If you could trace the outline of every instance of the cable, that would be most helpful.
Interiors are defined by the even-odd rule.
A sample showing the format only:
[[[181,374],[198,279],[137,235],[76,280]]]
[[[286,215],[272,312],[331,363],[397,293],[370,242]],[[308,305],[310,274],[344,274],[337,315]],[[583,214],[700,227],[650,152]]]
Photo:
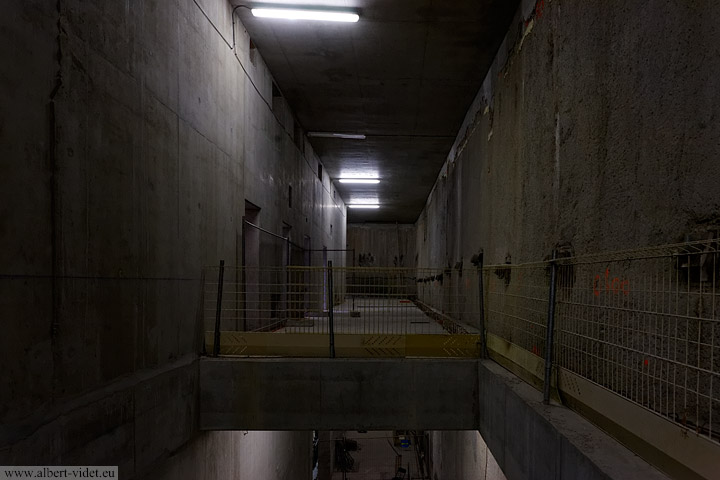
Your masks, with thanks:
[[[174,277],[157,277],[121,276],[67,275],[41,274],[0,274],[0,279],[7,280],[32,279],[55,279],[60,280],[64,279],[75,280],[122,280],[145,281],[198,281],[200,278]]]
[[[233,50],[235,50],[236,45],[235,30],[235,12],[240,8],[246,8],[250,10],[252,8],[246,5],[240,4],[241,5],[236,5],[233,9],[231,13],[232,23],[232,28],[233,42],[231,48]]]
[[[250,6],[242,4],[235,6],[232,11],[233,39],[233,43],[228,42],[218,28],[199,4],[197,0],[193,0],[194,3],[221,38],[226,45],[232,50],[235,57],[245,75],[262,101],[266,105],[278,124],[282,127],[288,137],[292,138],[290,134],[284,127],[284,126],[273,110],[271,104],[265,98],[237,54],[235,42],[235,12],[241,8],[246,8],[251,10]],[[311,164],[308,160],[304,152],[300,151],[299,147],[295,144],[295,148],[300,152],[308,167],[313,168]],[[332,196],[332,192],[324,187],[326,186],[321,181],[321,185],[325,191]],[[294,116],[292,120],[297,121]],[[334,202],[336,207],[340,206]]]

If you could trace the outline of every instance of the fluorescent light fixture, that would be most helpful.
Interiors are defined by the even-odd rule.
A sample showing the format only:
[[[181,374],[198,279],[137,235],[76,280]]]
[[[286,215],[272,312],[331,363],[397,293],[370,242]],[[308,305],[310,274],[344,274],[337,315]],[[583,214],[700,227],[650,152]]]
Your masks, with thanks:
[[[348,134],[344,133],[322,132],[308,132],[308,137],[330,138],[349,139],[363,140],[367,137],[363,134]]]
[[[353,184],[377,184],[381,181],[379,179],[365,178],[341,178],[338,180],[340,183]]]
[[[287,8],[262,8],[252,8],[251,11],[255,17],[300,20],[313,20],[324,21],[347,22],[357,22],[360,16],[355,12],[313,9]]]
[[[377,204],[351,204],[347,207],[354,209],[378,209],[380,206]]]

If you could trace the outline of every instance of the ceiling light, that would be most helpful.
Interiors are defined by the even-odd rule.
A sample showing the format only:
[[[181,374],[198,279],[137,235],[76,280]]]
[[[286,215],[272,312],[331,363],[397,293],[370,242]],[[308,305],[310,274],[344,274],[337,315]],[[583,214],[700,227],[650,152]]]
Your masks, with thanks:
[[[308,137],[330,138],[351,139],[363,140],[367,137],[363,134],[347,134],[343,133],[321,132],[308,132]]]
[[[354,209],[378,209],[380,206],[377,204],[351,204],[347,207]]]
[[[324,10],[314,9],[282,8],[252,8],[251,11],[255,17],[300,20],[315,20],[324,21],[347,22],[357,22],[359,19],[359,15],[353,12],[345,11]]]
[[[346,183],[351,184],[349,183],[358,184],[377,184],[381,181],[379,179],[363,178],[342,178],[338,180],[341,183]]]

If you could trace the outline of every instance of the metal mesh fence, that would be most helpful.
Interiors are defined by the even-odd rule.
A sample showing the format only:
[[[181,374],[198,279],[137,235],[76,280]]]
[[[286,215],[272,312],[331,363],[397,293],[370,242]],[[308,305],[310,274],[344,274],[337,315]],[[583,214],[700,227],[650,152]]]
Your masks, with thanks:
[[[220,329],[225,331],[329,334],[329,316],[333,317],[334,333],[391,334],[428,333],[477,333],[479,310],[477,291],[478,286],[477,271],[449,273],[439,269],[427,269],[344,267],[289,267],[239,268],[223,267],[222,293],[220,300]],[[220,267],[206,267],[204,274],[204,325],[206,330],[213,330],[217,319]]]
[[[221,331],[329,334],[331,317],[334,333],[383,334],[453,334],[478,333],[484,323],[487,332],[544,359],[547,353],[549,306],[555,306],[553,355],[555,364],[702,436],[716,442],[720,440],[720,300],[717,283],[720,278],[719,240],[712,240],[621,252],[606,253],[519,265],[502,264],[482,268],[484,312],[480,308],[478,269],[442,269],[343,267],[304,267],[226,268],[219,313]],[[218,266],[205,270],[204,314],[206,330],[212,330],[218,317]],[[551,302],[551,271],[557,271],[556,296]]]
[[[635,258],[631,256],[604,261],[600,259],[579,259],[560,268],[557,303],[558,333],[554,352],[559,365],[665,417],[717,441],[720,433],[720,300],[717,289],[718,265],[718,242],[691,245],[691,250],[681,246],[674,251],[645,252]]]
[[[553,357],[558,365],[666,418],[717,442],[720,438],[720,298],[717,284],[720,271],[718,240],[713,240],[638,250],[560,259],[557,263],[557,290]],[[541,357],[545,357],[551,262],[543,262],[535,264],[487,266],[484,270],[487,293],[487,331]]]
[[[544,358],[546,351],[545,347],[549,296],[550,275],[548,265],[542,263],[515,266],[511,265],[502,265],[485,268],[483,276],[487,291],[487,331],[539,356]]]

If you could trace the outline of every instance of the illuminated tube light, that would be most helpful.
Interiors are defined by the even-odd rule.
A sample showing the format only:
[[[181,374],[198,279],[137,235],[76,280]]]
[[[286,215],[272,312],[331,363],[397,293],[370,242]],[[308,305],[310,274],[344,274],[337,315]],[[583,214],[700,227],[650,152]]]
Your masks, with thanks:
[[[359,15],[355,13],[326,10],[308,9],[274,8],[252,8],[251,11],[255,17],[300,20],[313,20],[324,21],[347,22],[357,22],[359,19]]]
[[[342,178],[338,180],[340,183],[351,184],[377,184],[381,181],[379,179],[363,178]]]
[[[379,204],[351,204],[347,207],[354,209],[377,209],[380,207]]]

